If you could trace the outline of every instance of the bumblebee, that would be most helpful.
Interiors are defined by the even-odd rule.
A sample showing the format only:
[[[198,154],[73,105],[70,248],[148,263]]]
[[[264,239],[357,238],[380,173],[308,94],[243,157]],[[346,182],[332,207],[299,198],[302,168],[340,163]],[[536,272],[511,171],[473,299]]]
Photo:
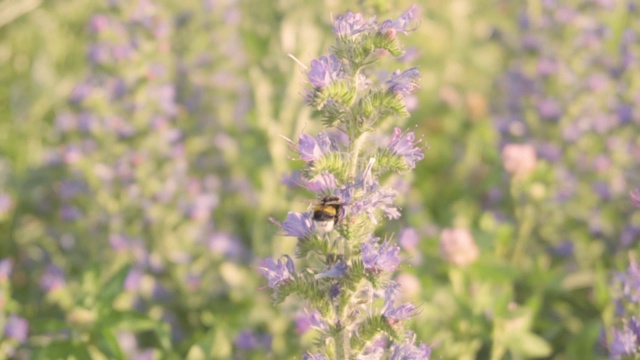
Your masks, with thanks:
[[[313,218],[315,230],[320,234],[325,234],[331,232],[338,221],[343,214],[343,205],[340,198],[334,195],[330,195],[323,198],[314,206],[313,213]]]

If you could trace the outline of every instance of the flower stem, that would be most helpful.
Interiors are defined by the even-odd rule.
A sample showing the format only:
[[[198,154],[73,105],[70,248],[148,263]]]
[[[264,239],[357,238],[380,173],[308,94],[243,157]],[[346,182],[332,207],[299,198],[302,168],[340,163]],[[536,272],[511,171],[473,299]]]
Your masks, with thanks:
[[[357,137],[353,143],[350,153],[349,174],[348,174],[350,179],[355,179],[357,168],[357,164],[360,154],[360,150],[366,138],[366,132],[363,132]]]

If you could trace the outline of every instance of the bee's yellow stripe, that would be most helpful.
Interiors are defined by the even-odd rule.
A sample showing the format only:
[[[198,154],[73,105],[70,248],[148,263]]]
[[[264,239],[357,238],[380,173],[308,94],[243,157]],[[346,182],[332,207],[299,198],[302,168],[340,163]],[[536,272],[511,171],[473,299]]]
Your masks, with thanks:
[[[337,212],[336,208],[332,206],[328,206],[320,204],[321,205],[316,205],[314,208],[314,212],[323,212],[329,214],[330,216],[334,216],[338,213]]]

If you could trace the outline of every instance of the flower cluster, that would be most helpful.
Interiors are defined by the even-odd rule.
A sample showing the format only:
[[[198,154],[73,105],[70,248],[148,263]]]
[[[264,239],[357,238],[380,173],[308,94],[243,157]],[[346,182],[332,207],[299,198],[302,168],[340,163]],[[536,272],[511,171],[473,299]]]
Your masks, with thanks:
[[[630,264],[627,271],[617,274],[614,278],[614,283],[615,315],[616,323],[612,331],[608,345],[609,352],[612,359],[619,359],[626,356],[636,356],[640,355],[640,319],[638,316],[640,308],[640,266],[635,260],[631,260]]]
[[[226,19],[198,1],[180,3],[181,10],[173,13],[173,6],[150,0],[138,0],[127,2],[113,1],[106,3],[88,21],[87,30],[91,43],[87,51],[88,71],[70,92],[66,106],[62,106],[53,122],[53,145],[45,160],[43,181],[48,181],[36,209],[45,227],[37,240],[48,245],[28,245],[39,251],[22,251],[21,266],[28,267],[29,282],[40,287],[38,310],[54,313],[56,317],[79,320],[50,335],[64,342],[71,329],[85,331],[95,314],[89,313],[102,305],[85,302],[86,297],[109,302],[108,309],[113,312],[136,311],[139,319],[145,318],[147,329],[153,321],[166,323],[165,347],[184,338],[184,319],[191,311],[209,306],[212,295],[225,286],[217,265],[240,262],[249,256],[240,239],[214,224],[215,210],[223,200],[221,194],[236,193],[239,182],[222,183],[221,178],[228,169],[221,153],[190,144],[207,144],[215,140],[219,147],[225,134],[208,102],[234,103],[221,96],[232,97],[233,83],[215,78],[211,57],[223,51],[206,44],[205,35],[200,35],[204,43],[190,47],[175,40],[186,37],[188,31],[202,32],[205,23],[213,31],[219,31]],[[119,339],[135,339],[144,328],[131,325],[128,333],[117,339],[121,349],[130,348]],[[19,339],[25,327],[12,317],[7,326],[13,338]],[[0,219],[12,202],[0,190]],[[111,304],[116,296],[129,297],[117,310]],[[229,15],[235,5],[220,5],[217,9]],[[177,298],[189,298],[191,303],[174,306]],[[205,71],[210,82],[193,82],[193,77],[204,78]],[[220,68],[227,59],[221,56],[214,64]],[[235,61],[241,62],[241,52],[235,51]],[[206,36],[221,45],[209,31]],[[154,308],[155,315],[152,321],[148,313]],[[29,294],[38,294],[38,289],[30,289]],[[92,285],[83,284],[90,276]],[[235,70],[229,66],[227,76]]]
[[[316,194],[318,201],[310,212],[290,212],[280,225],[283,235],[297,237],[296,257],[306,260],[307,268],[296,270],[293,259],[286,255],[276,261],[265,259],[258,269],[267,279],[277,303],[291,294],[306,301],[311,317],[306,322],[320,333],[322,347],[303,355],[303,359],[411,359],[429,359],[430,347],[416,344],[413,334],[402,329],[401,322],[414,315],[419,309],[409,303],[397,304],[398,284],[388,278],[400,265],[399,247],[389,238],[381,239],[373,234],[381,219],[397,219],[401,214],[395,203],[396,189],[380,184],[381,175],[409,170],[423,157],[423,151],[413,132],[396,127],[387,143],[369,141],[367,136],[384,127],[387,121],[407,117],[405,97],[417,89],[418,69],[396,70],[387,81],[376,81],[371,76],[371,65],[382,56],[403,54],[396,34],[409,32],[417,10],[414,6],[397,19],[382,22],[350,12],[336,17],[333,27],[336,41],[331,54],[312,61],[307,74],[311,88],[306,98],[307,102],[316,109],[327,127],[335,129],[338,133],[328,130],[317,135],[301,134],[297,142],[290,143],[305,164],[300,185]]]
[[[640,234],[628,211],[622,211],[631,183],[638,178],[637,161],[640,151],[637,135],[640,124],[638,81],[638,28],[632,19],[640,12],[636,1],[575,1],[541,1],[539,7],[528,7],[521,13],[515,37],[505,32],[499,36],[513,51],[513,59],[499,82],[503,95],[495,98],[495,125],[500,134],[503,160],[506,171],[518,179],[540,168],[537,179],[551,191],[539,193],[549,201],[543,215],[549,218],[540,220],[540,234],[550,234],[543,240],[556,247],[558,239],[551,238],[560,230],[549,228],[555,224],[564,224],[563,218],[579,226],[575,237],[596,238],[619,250],[630,246],[632,238]],[[629,15],[616,24],[611,23],[610,16],[618,11],[626,11]]]

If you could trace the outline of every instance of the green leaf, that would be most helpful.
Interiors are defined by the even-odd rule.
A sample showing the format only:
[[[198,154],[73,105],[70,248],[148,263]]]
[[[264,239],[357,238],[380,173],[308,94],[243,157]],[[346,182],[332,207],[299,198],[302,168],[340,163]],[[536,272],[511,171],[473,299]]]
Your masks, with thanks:
[[[551,355],[552,349],[548,342],[536,334],[526,332],[524,333],[513,334],[509,339],[507,346],[514,354],[521,355],[527,357],[545,357]]]

